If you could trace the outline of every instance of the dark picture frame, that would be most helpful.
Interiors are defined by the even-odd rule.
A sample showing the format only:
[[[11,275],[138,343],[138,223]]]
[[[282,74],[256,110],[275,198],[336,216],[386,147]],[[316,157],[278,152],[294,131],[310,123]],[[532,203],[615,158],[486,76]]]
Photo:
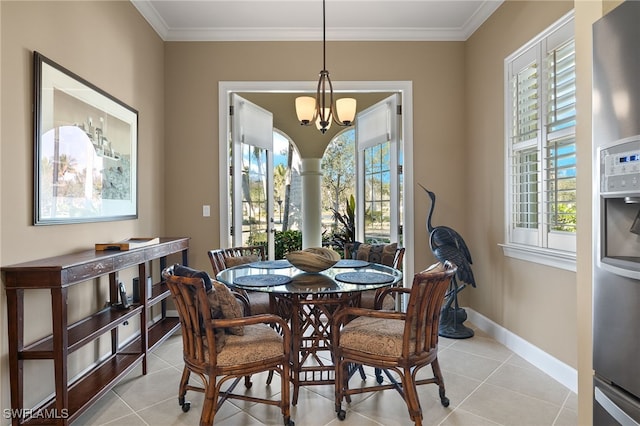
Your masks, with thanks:
[[[34,51],[34,225],[81,223],[134,219],[138,218],[137,185],[137,170],[138,111],[39,53]]]

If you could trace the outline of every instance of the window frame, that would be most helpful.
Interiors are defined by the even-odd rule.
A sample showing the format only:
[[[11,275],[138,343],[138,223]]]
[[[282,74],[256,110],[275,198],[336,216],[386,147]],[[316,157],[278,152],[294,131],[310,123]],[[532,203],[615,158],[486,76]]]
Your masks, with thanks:
[[[400,166],[403,160],[399,150],[402,145],[401,138],[401,115],[399,108],[402,104],[402,99],[399,93],[394,93],[363,111],[359,112],[356,119],[355,149],[356,157],[356,237],[359,241],[368,242],[369,238],[367,233],[365,216],[366,206],[377,203],[387,203],[389,207],[389,242],[396,242],[403,245],[403,237],[401,230],[402,217],[401,213],[402,207],[400,194],[402,190],[400,186],[402,172]],[[367,196],[369,178],[374,175],[381,175],[385,173],[389,176],[389,199],[376,199],[372,196]],[[388,148],[386,168],[373,172],[367,168],[367,158],[374,153],[378,152],[386,143]]]
[[[548,178],[547,173],[551,169],[547,167],[548,159],[547,155],[549,144],[571,137],[575,138],[576,126],[547,133],[546,129],[549,100],[547,89],[549,71],[546,63],[549,52],[575,39],[574,24],[574,14],[572,10],[504,60],[505,150],[505,194],[505,243],[501,245],[506,256],[568,270],[576,271],[576,233],[549,230],[550,220],[547,208],[550,200],[547,185]],[[512,85],[512,78],[534,62],[537,67],[537,130],[532,138],[524,138],[514,143],[514,101]],[[521,163],[525,167],[533,167],[536,181],[525,183],[535,186],[535,207],[527,212],[535,210],[536,221],[531,228],[515,226],[515,203],[514,179],[523,175],[514,173],[514,152],[523,154],[527,152],[536,154],[536,163]]]

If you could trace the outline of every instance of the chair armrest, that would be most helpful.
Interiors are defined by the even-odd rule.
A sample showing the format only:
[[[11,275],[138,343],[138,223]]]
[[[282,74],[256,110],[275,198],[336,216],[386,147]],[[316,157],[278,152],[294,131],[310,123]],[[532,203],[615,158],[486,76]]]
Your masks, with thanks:
[[[386,295],[393,293],[403,293],[410,294],[410,288],[408,288],[393,286],[395,287],[386,287],[380,288],[376,290],[376,294],[374,300],[374,308],[378,310],[382,309],[383,302]]]
[[[375,318],[404,320],[406,317],[406,313],[393,311],[386,311],[373,309],[369,309],[357,307],[348,307],[340,310],[334,314],[332,326],[334,332],[339,332],[340,327],[357,317],[363,316]]]
[[[247,325],[264,324],[272,324],[280,326],[284,328],[286,333],[291,333],[287,324],[280,316],[272,314],[261,314],[257,315],[235,318],[224,318],[211,320],[211,324],[213,328],[227,328]]]

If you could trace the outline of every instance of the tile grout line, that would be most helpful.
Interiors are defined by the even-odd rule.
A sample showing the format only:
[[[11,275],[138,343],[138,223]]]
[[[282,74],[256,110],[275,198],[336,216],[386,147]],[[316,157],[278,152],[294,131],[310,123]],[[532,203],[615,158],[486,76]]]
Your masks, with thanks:
[[[123,404],[129,408],[132,412],[144,425],[149,426],[150,426],[138,413],[138,412],[131,407],[118,393],[113,390],[109,391],[112,392]],[[104,425],[108,425],[111,424],[128,416],[130,414],[127,414],[127,415],[119,417],[119,418],[111,420],[110,422],[104,423]]]
[[[491,386],[495,386],[509,391],[522,396],[529,398],[558,407],[558,412],[555,417],[551,424],[553,426],[557,420],[572,392],[569,391],[561,404],[557,405],[549,401],[530,395],[511,389],[495,384],[487,383],[487,380],[491,377],[502,367],[507,364],[507,362],[516,355],[512,352],[495,370],[484,379],[481,385],[486,383]],[[463,401],[469,398],[478,388],[475,388]],[[523,368],[516,365],[513,366],[516,368]]]
[[[559,409],[557,414],[552,423],[552,426],[556,424],[559,418],[566,406],[566,404],[571,394],[570,390],[565,397],[563,402]]]
[[[503,361],[485,378],[458,404],[456,406],[439,424],[440,426],[448,418],[458,409],[460,408],[462,404],[470,398],[482,385],[487,383],[487,379],[488,379],[492,376],[513,357],[513,353],[512,353]],[[474,415],[490,421],[496,424],[496,422],[492,420],[476,414],[474,413],[470,413]]]

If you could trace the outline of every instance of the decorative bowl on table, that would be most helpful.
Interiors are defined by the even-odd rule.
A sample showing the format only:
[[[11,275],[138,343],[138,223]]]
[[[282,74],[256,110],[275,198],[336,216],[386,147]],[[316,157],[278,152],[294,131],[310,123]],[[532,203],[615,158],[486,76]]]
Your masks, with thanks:
[[[321,247],[316,248],[309,248],[288,253],[285,257],[293,266],[306,272],[320,272],[330,268],[336,264],[340,259],[340,255],[332,249]]]

